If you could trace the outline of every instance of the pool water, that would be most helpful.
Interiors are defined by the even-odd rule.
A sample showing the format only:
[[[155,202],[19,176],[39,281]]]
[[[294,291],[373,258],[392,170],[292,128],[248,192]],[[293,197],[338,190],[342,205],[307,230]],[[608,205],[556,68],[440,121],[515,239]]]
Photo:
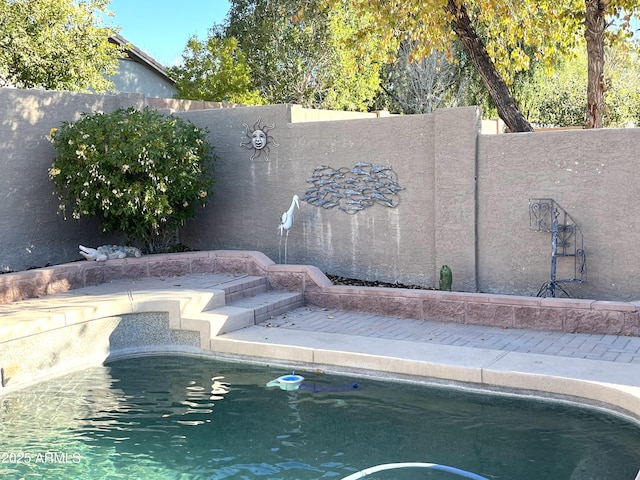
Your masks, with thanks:
[[[412,384],[295,371],[305,377],[301,390],[291,392],[265,386],[268,382],[291,371],[262,366],[191,357],[163,356],[128,359],[61,377],[0,397],[0,478],[87,479],[339,479],[367,467],[391,462],[430,462],[453,466],[493,479],[526,480],[634,479],[640,467],[640,426],[608,414],[567,405]],[[456,479],[452,474],[427,470],[394,470],[371,475],[372,479]],[[212,389],[212,378],[222,376]]]

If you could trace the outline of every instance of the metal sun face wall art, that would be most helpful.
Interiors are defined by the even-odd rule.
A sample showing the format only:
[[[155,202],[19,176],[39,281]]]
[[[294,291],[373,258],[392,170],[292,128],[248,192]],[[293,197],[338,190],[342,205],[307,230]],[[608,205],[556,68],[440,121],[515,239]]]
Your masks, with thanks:
[[[405,188],[397,183],[397,175],[389,165],[376,165],[366,162],[357,162],[353,168],[343,167],[337,169],[323,165],[316,167],[311,177],[306,180],[312,185],[300,199],[314,206],[330,209],[335,207],[348,214],[354,214],[368,207],[378,204],[394,209],[400,202],[397,193]]]
[[[241,143],[241,146],[251,150],[253,150],[250,160],[252,161],[257,158],[264,155],[264,161],[269,161],[270,146],[273,145],[275,147],[279,146],[270,134],[269,131],[275,128],[275,124],[260,126],[261,116],[255,122],[250,128],[248,124],[243,124],[245,131],[244,133],[247,139],[246,141]]]

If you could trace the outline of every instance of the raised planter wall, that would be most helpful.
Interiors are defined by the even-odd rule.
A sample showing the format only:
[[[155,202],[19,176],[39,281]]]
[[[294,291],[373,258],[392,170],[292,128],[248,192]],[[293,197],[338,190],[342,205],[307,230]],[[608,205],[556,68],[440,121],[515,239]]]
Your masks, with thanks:
[[[323,307],[409,318],[510,328],[540,329],[576,333],[591,333],[640,336],[640,303],[528,297],[394,288],[335,286],[316,266],[276,264],[260,252],[238,251],[207,251],[156,255],[101,262],[83,261],[0,276],[0,303],[8,303],[126,278],[163,277],[220,272],[239,273],[266,277],[273,288],[303,292],[307,303]]]

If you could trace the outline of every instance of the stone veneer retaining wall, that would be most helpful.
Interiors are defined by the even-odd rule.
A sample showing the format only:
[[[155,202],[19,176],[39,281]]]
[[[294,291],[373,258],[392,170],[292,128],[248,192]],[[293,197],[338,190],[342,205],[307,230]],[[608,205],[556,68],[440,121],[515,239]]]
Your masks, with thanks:
[[[324,307],[401,317],[467,324],[485,325],[506,328],[521,328],[579,333],[593,333],[640,336],[640,302],[621,302],[531,297],[375,287],[334,286],[316,266],[276,264],[260,252],[222,250],[155,255],[102,262],[78,262],[8,274],[0,275],[0,303],[8,303],[126,278],[167,277],[190,274],[224,272],[266,276],[272,288],[304,292],[306,303]]]

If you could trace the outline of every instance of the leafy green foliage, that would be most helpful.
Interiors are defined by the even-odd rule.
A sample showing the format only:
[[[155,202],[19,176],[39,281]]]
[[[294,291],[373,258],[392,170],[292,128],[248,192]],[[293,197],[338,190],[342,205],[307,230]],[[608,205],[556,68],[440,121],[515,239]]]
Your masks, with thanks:
[[[586,85],[587,78],[586,61],[586,54],[581,54],[576,58],[572,58],[558,63],[551,75],[539,66],[534,66],[526,76],[522,76],[521,81],[517,83],[516,96],[530,121],[541,127],[566,127],[579,126],[584,125]]]
[[[558,64],[550,76],[539,65],[531,69],[530,74],[516,81],[515,95],[530,121],[540,126],[550,126],[567,127],[584,125],[585,109],[585,99],[587,80],[587,55],[585,50],[575,57],[568,58]],[[621,127],[640,124],[640,65],[636,54],[629,54],[624,46],[617,45],[606,49],[606,82],[608,88],[605,95],[607,107],[604,113],[604,125],[608,127]]]
[[[73,218],[78,219],[84,216],[99,217],[103,232],[119,232],[126,235],[128,241],[137,242],[148,252],[164,251],[177,242],[176,230],[185,220],[194,216],[196,205],[204,205],[213,183],[210,168],[214,157],[211,146],[206,139],[207,132],[182,119],[172,116],[164,117],[156,111],[147,108],[141,111],[131,108],[86,116],[74,123],[64,122],[59,129],[52,129],[52,137],[57,156],[48,174],[60,193],[61,210],[71,207]]]
[[[408,41],[415,46],[409,60],[426,58],[434,51],[448,52],[453,59],[452,40],[457,37],[464,45],[469,59],[477,69],[501,116],[510,127],[514,116],[509,91],[500,84],[505,82],[511,86],[519,73],[528,70],[534,64],[550,72],[563,57],[576,54],[580,48],[585,48],[584,37],[589,48],[589,77],[584,104],[594,107],[591,116],[601,116],[601,104],[593,105],[591,94],[603,90],[603,80],[600,75],[604,55],[600,55],[604,43],[624,42],[630,40],[631,20],[639,16],[638,0],[568,0],[561,2],[554,0],[525,0],[518,2],[507,0],[436,0],[426,3],[421,0],[406,0],[402,2],[392,2],[385,0],[352,0],[355,8],[376,18],[375,26],[384,44],[397,48],[400,41]],[[371,35],[371,28],[358,33],[358,39],[365,39]],[[598,25],[591,25],[589,11],[594,10]],[[331,3],[338,0],[327,0]]]
[[[343,48],[353,39],[355,32],[369,24],[372,20],[368,15],[361,17],[356,16],[345,1],[340,8],[327,9],[328,32],[327,44],[330,54],[326,74],[326,93],[316,92],[314,97],[318,107],[336,110],[359,111],[367,111],[372,107],[377,93],[380,89],[380,76],[384,62],[384,52],[376,38],[371,38],[369,42],[358,43],[357,48]]]
[[[231,0],[231,8],[226,24],[214,29],[219,36],[226,38],[235,37],[246,57],[254,84],[268,103],[294,103],[309,107],[351,110],[367,110],[372,104],[379,87],[379,74],[386,52],[380,48],[376,34],[355,45],[345,45],[345,40],[352,40],[357,31],[368,28],[373,18],[368,14],[357,14],[352,11],[349,0],[338,0],[331,9],[325,0]]]
[[[605,125],[611,127],[622,127],[631,125],[640,126],[640,56],[634,52],[628,53],[614,48],[608,51],[606,74],[608,89],[605,95],[607,106],[604,116]]]
[[[248,105],[259,105],[264,103],[257,89],[252,88],[250,70],[243,52],[239,49],[237,40],[233,38],[220,39],[214,36],[209,36],[206,41],[201,41],[196,37],[190,38],[183,53],[183,65],[169,68],[169,73],[175,80],[175,85],[178,90],[176,98],[222,102],[238,103]]]
[[[40,88],[57,90],[105,92],[111,88],[112,83],[107,77],[118,70],[118,58],[123,55],[119,47],[109,42],[109,38],[114,32],[111,28],[101,27],[97,12],[106,12],[107,0],[0,0],[0,84],[10,85],[22,88]]]
[[[451,41],[456,37],[451,28],[451,21],[455,14],[445,8],[448,4],[466,8],[476,31],[483,41],[487,51],[501,74],[510,83],[516,73],[528,69],[535,61],[550,72],[560,58],[567,54],[574,54],[584,48],[585,0],[568,0],[561,2],[554,0],[527,0],[516,2],[509,0],[435,0],[427,7],[422,0],[406,0],[402,2],[390,2],[386,0],[352,0],[357,9],[375,15],[377,28],[385,32],[383,36],[386,42],[397,46],[401,40],[410,40],[415,47],[412,53],[414,59],[424,58],[435,50],[454,53],[451,49],[456,44]],[[601,13],[610,19],[622,19],[607,32],[609,44],[628,39],[631,27],[630,20],[640,14],[637,0],[610,0],[603,3],[607,9]],[[367,31],[358,33],[363,38],[371,33]]]

